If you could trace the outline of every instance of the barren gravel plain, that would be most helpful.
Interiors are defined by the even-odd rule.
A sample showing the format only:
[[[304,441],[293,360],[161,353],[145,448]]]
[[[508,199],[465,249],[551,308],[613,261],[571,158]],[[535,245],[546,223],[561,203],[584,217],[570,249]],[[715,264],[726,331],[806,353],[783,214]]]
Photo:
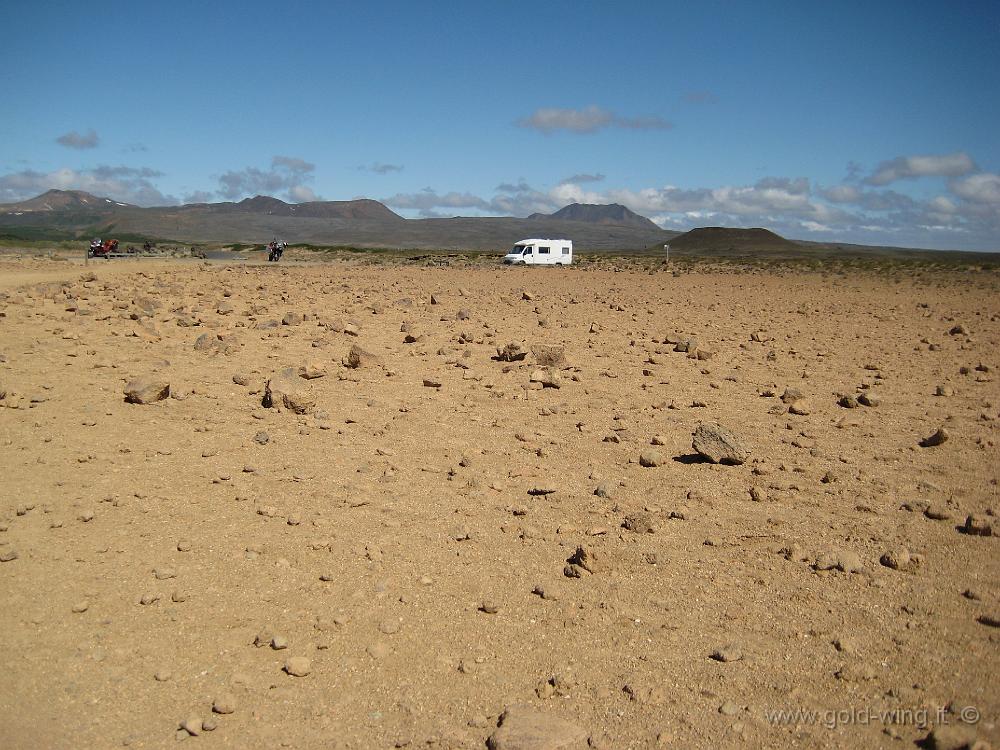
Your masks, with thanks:
[[[93,262],[88,266],[8,256],[0,260],[0,626],[3,636],[0,735],[2,748],[476,748],[984,748],[1000,746],[1000,545],[997,512],[1000,321],[1000,276],[995,272],[741,270],[703,267],[516,269],[479,265],[439,267],[384,263]]]

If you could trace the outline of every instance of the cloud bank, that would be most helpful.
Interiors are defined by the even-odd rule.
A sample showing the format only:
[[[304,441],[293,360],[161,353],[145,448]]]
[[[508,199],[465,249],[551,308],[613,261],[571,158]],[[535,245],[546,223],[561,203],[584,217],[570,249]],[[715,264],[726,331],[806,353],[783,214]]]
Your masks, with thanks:
[[[261,194],[285,198],[293,202],[306,202],[320,199],[307,183],[311,182],[314,177],[315,165],[300,158],[279,155],[272,158],[270,168],[266,170],[254,167],[228,171],[218,177],[219,187],[216,194],[227,200],[238,200],[245,197]]]
[[[548,134],[563,131],[579,134],[590,134],[606,128],[616,128],[636,130],[663,130],[672,128],[674,124],[658,116],[624,117],[595,105],[591,105],[583,109],[568,109],[547,107],[538,109],[530,115],[517,121],[518,126]]]
[[[152,181],[162,176],[161,172],[145,167],[112,166],[102,165],[91,169],[74,170],[66,168],[47,172],[27,170],[0,176],[0,202],[15,202],[32,197],[51,189],[82,190],[95,195],[141,206],[170,205],[178,203],[174,197],[162,194]]]
[[[976,165],[968,154],[960,151],[954,154],[902,156],[881,163],[864,181],[867,185],[884,186],[900,180],[929,176],[937,176],[952,177],[968,174],[976,170]]]
[[[399,194],[383,199],[391,208],[414,210],[418,216],[452,215],[456,213],[518,216],[553,212],[570,203],[621,204],[667,228],[682,231],[699,225],[764,226],[791,237],[867,244],[1000,250],[1000,174],[976,172],[973,160],[963,153],[936,157],[920,156],[900,157],[880,164],[866,180],[823,186],[802,177],[771,176],[748,185],[684,188],[670,185],[637,189],[621,188],[595,189],[586,185],[601,175],[579,173],[548,188],[538,188],[525,182],[501,183],[488,198],[465,192],[440,193],[429,187],[417,194]],[[888,184],[902,179],[939,178],[942,188],[941,193],[925,200],[871,183],[876,174]]]
[[[71,131],[56,138],[55,141],[59,144],[68,148],[83,150],[95,148],[99,145],[99,138],[95,130],[91,129],[86,134],[80,134],[75,131]]]

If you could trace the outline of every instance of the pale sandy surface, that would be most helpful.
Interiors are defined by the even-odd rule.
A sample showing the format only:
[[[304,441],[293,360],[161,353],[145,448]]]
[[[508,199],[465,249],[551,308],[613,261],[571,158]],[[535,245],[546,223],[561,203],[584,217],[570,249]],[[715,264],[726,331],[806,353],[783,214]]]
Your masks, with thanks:
[[[0,558],[0,586],[3,678],[0,682],[0,738],[3,748],[205,746],[235,748],[484,747],[506,705],[527,704],[581,727],[593,747],[914,747],[940,719],[957,727],[961,707],[975,706],[981,718],[969,737],[999,745],[1000,540],[958,530],[972,512],[997,528],[1000,284],[995,274],[905,276],[636,272],[171,263],[68,264],[7,258],[0,268],[0,472]],[[327,375],[301,383],[317,403],[305,416],[261,406],[265,381],[278,370],[312,363]],[[722,466],[692,460],[692,431],[702,422],[721,422],[752,447],[746,465]],[[492,359],[506,343],[565,345],[560,388],[530,389],[534,356],[509,364]],[[900,711],[900,724],[821,717],[778,727],[767,711]],[[135,376],[167,380],[174,397],[149,405],[125,404],[122,387]],[[213,700],[228,693],[237,705],[212,731],[190,738],[178,725],[190,717],[209,720]],[[567,560],[582,543],[602,558],[595,574],[564,576]],[[861,572],[817,571],[813,565],[826,554],[857,556]],[[843,408],[836,402],[867,387],[882,398],[877,407]],[[707,360],[675,353],[667,338],[695,336]],[[778,397],[790,386],[805,392],[807,415],[794,415]],[[356,370],[340,365],[353,343],[379,358]],[[902,571],[879,564],[883,553],[905,549],[917,559]],[[294,678],[281,670],[292,655],[310,659],[311,674]],[[917,442],[944,425],[951,438],[940,447],[920,448]],[[255,637],[268,629],[288,648],[254,647]],[[653,534],[622,528],[629,514],[652,522]],[[198,352],[193,343],[205,332],[224,336],[215,348]],[[665,461],[656,468],[640,467],[639,454],[653,447]],[[265,327],[290,311],[305,315],[302,324]],[[731,644],[743,658],[721,663],[710,655]],[[949,518],[934,521],[922,512],[929,503]]]

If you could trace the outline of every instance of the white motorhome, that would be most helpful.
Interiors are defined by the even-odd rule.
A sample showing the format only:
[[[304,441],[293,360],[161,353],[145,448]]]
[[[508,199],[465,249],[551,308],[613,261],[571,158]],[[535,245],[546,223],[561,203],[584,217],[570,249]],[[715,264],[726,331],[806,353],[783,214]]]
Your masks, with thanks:
[[[573,248],[571,240],[563,239],[525,239],[516,243],[503,259],[503,264],[518,265],[570,265],[573,260]]]

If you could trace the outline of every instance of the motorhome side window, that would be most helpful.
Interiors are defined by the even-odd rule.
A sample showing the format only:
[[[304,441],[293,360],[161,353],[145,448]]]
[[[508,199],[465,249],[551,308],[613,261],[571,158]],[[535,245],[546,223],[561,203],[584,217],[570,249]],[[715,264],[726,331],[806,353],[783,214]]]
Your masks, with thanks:
[[[544,247],[539,247],[539,254],[549,254],[550,252],[550,247],[542,246]]]
[[[570,249],[567,247],[563,247],[562,249],[562,253],[563,255],[567,255],[570,253]]]

